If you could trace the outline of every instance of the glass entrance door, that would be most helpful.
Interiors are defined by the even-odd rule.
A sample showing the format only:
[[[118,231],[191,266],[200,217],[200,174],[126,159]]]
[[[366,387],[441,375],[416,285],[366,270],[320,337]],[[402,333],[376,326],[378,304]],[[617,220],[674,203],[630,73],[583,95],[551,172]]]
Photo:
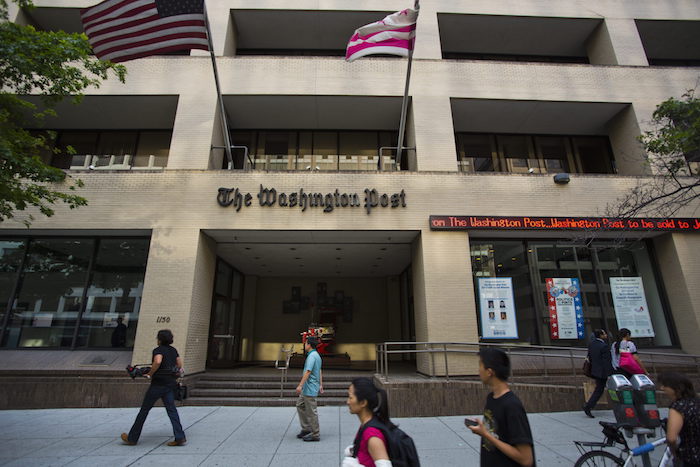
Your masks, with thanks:
[[[229,368],[239,359],[240,345],[240,324],[242,289],[242,275],[221,259],[217,259],[217,266],[210,325],[209,342],[207,361],[207,366],[213,368]]]

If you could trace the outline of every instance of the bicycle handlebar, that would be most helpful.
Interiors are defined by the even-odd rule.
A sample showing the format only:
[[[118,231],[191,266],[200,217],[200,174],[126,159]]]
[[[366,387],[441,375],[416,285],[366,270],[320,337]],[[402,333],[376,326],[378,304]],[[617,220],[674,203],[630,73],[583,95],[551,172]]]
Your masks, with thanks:
[[[666,443],[666,438],[661,438],[654,441],[640,446],[632,449],[631,452],[634,456],[639,456],[646,453],[654,450],[658,446],[662,444]]]

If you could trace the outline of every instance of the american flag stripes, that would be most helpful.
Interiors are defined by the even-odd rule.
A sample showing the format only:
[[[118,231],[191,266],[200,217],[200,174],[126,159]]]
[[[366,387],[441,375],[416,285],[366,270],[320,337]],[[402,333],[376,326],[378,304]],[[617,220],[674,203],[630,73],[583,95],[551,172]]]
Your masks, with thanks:
[[[209,50],[204,12],[203,0],[106,0],[99,4],[81,11],[83,27],[95,54],[99,59],[120,62],[171,51],[195,49]]]
[[[409,51],[413,49],[415,38],[415,32],[418,15],[418,9],[407,9],[392,14],[379,21],[361,27],[355,31],[347,46],[346,53],[346,61],[350,62],[370,54],[389,54],[403,56],[408,56]]]

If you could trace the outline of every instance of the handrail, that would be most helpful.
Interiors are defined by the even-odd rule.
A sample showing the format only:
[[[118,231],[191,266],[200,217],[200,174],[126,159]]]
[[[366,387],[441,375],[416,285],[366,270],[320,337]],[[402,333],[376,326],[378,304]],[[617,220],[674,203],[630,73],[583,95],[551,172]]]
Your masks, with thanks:
[[[443,354],[444,360],[445,380],[450,381],[448,353],[471,354],[477,354],[481,347],[497,347],[505,350],[509,356],[532,356],[541,352],[544,377],[549,377],[548,359],[555,358],[568,358],[571,363],[571,374],[576,377],[577,373],[576,361],[585,359],[586,348],[557,346],[528,345],[507,343],[470,342],[426,341],[407,342],[393,341],[376,344],[376,369],[379,375],[386,381],[389,375],[389,356],[393,354],[428,354],[430,358],[430,378],[436,378],[434,354],[439,353]],[[675,353],[657,352],[646,350],[638,352],[649,357],[649,362],[653,373],[656,373],[656,362],[653,356],[661,356],[669,358],[690,360],[700,374],[700,355]],[[391,349],[399,346],[412,348]],[[582,372],[579,368],[578,373]]]

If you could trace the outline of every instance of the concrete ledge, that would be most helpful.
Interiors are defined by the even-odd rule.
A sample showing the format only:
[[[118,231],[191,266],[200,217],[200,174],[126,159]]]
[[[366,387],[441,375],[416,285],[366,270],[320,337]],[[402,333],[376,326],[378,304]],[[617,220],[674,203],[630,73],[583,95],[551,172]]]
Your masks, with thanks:
[[[38,374],[31,375],[0,375],[0,410],[15,409],[70,408],[96,408],[139,407],[149,384],[148,380],[141,378],[132,381],[128,376],[88,376],[56,376],[45,374]],[[184,379],[189,388],[193,387],[198,376],[189,376]]]

